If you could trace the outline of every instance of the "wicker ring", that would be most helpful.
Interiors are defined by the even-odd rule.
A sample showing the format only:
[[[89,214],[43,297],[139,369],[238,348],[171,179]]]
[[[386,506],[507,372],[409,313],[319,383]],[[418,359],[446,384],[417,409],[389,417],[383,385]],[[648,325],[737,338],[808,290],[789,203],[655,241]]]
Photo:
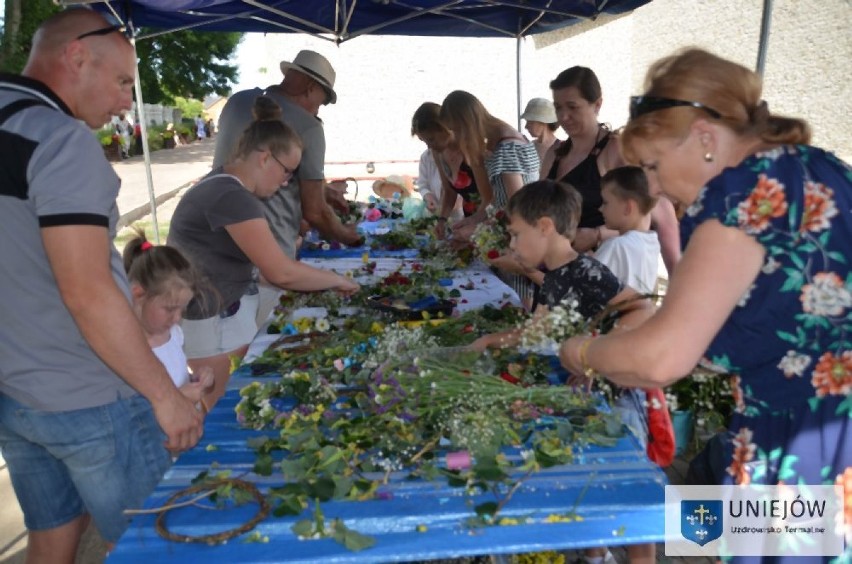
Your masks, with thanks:
[[[170,505],[187,496],[201,492],[215,489],[224,484],[230,484],[233,488],[248,492],[259,503],[259,511],[253,518],[239,527],[214,534],[195,536],[185,535],[174,533],[168,530],[165,523],[165,518],[168,511],[164,511],[158,515],[155,525],[157,533],[165,539],[177,542],[190,543],[203,543],[211,545],[220,544],[232,538],[236,537],[253,529],[257,524],[268,516],[270,508],[265,498],[254,484],[240,479],[225,479],[216,481],[200,484],[178,491],[169,498],[165,505]]]

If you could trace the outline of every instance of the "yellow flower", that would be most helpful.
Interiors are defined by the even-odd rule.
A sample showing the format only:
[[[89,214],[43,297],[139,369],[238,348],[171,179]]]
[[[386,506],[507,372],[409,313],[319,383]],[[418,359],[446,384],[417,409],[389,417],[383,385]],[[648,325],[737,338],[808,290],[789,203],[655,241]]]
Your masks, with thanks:
[[[313,319],[306,317],[297,319],[292,323],[299,333],[304,333],[309,332],[313,324]]]
[[[582,522],[583,518],[578,515],[570,514],[549,514],[544,520],[545,523],[559,523]]]
[[[246,397],[252,394],[253,392],[261,387],[260,383],[258,381],[254,381],[249,384],[245,386],[241,389],[239,393],[241,397]]]
[[[325,411],[325,406],[322,404],[318,404],[315,409],[313,413],[310,414],[309,419],[315,422],[319,421]]]
[[[369,257],[369,252],[364,252],[362,255],[361,259],[363,264],[365,264],[369,263],[370,255]]]

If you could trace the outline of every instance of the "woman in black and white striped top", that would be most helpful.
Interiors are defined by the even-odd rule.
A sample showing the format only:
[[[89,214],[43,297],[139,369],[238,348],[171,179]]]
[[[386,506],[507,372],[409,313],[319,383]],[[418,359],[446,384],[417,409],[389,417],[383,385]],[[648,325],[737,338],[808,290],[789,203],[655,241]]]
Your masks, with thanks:
[[[440,114],[442,123],[451,131],[465,159],[471,166],[482,200],[476,213],[465,220],[474,225],[486,219],[486,208],[491,203],[503,209],[511,196],[523,186],[538,179],[540,163],[536,148],[518,130],[489,113],[478,99],[468,92],[457,90],[449,94],[443,101]],[[528,305],[532,305],[533,285],[526,277],[506,272],[505,281],[515,289],[522,301]]]

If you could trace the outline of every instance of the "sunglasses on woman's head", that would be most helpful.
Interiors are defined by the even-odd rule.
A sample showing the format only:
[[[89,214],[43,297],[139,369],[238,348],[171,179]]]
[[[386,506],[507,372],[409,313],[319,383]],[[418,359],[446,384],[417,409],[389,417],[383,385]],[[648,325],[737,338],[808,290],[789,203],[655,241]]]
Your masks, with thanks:
[[[704,111],[714,118],[721,119],[722,115],[717,111],[699,102],[688,101],[662,97],[650,96],[633,96],[630,100],[630,119],[634,119],[642,115],[652,112],[675,107],[693,107]]]

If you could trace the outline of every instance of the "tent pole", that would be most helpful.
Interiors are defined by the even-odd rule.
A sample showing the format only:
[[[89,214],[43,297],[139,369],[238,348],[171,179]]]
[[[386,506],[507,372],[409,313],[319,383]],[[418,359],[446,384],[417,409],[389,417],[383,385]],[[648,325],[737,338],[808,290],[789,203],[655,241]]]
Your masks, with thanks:
[[[520,116],[522,111],[521,106],[522,102],[521,97],[521,70],[522,72],[521,61],[522,38],[519,34],[516,39],[516,115],[517,130],[522,132],[521,125],[521,120]]]
[[[138,121],[140,129],[147,179],[149,197],[154,234],[154,243],[160,245],[159,228],[156,209],[156,198],[154,190],[149,147],[147,133],[147,122],[145,116],[140,77],[137,57],[137,62],[135,68],[135,93],[137,105]],[[135,50],[136,42],[134,38],[130,40],[133,45]]]
[[[773,0],[763,0],[763,8],[757,61],[756,66],[756,72],[763,77],[765,67],[771,19],[773,7]]]

